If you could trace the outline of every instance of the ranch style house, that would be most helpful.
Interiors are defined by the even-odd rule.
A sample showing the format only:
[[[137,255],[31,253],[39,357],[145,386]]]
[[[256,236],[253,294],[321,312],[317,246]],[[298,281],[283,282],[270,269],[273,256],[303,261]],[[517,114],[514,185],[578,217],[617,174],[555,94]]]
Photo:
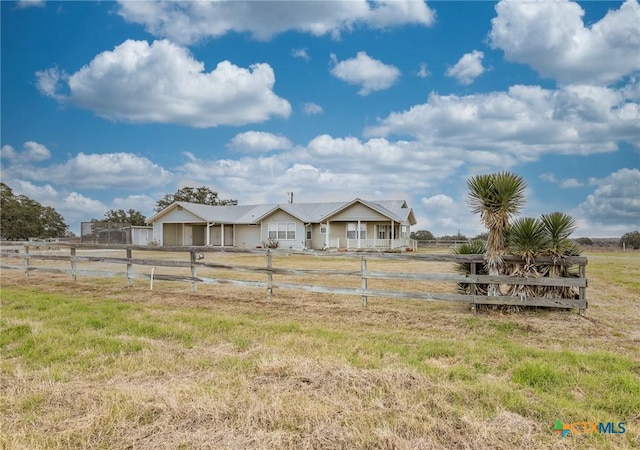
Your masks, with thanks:
[[[356,198],[349,202],[311,203],[297,203],[249,205],[215,206],[183,202],[175,202],[148,219],[148,223],[153,227],[152,241],[163,246],[225,246],[250,249],[276,245],[280,248],[291,249],[369,249],[373,250],[404,249],[411,247],[410,228],[416,221],[413,211],[404,200],[369,201]]]

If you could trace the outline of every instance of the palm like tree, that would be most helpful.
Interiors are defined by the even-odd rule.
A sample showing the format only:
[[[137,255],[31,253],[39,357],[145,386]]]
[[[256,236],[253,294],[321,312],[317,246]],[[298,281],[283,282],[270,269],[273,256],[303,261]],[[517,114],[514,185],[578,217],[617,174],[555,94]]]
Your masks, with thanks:
[[[481,240],[475,240],[461,244],[454,249],[452,253],[457,254],[465,255],[469,254],[473,255],[484,254],[486,250],[485,242]],[[471,265],[476,263],[468,263],[462,262],[454,264],[456,272],[465,275],[471,274]],[[471,285],[467,283],[458,283],[458,291],[463,294],[471,294]],[[476,284],[476,295],[486,295],[487,289],[487,285],[480,284]],[[487,275],[487,272],[482,268],[475,273],[478,275]]]
[[[550,214],[542,214],[540,221],[544,224],[548,237],[550,241],[548,249],[549,255],[556,258],[560,258],[572,252],[576,244],[569,238],[576,228],[576,220],[572,216],[559,212],[554,212]]]
[[[481,220],[488,230],[487,249],[485,255],[486,264],[489,275],[499,275],[503,267],[503,256],[505,248],[504,235],[509,226],[509,221],[518,214],[525,201],[524,193],[526,186],[526,182],[521,176],[507,172],[478,175],[469,179],[467,183],[469,189],[468,202],[474,214],[480,214]],[[499,284],[491,284],[488,290],[488,296],[500,296]]]
[[[559,212],[554,212],[550,214],[543,214],[540,220],[544,225],[545,230],[549,242],[545,253],[556,260],[571,256],[579,256],[582,250],[580,246],[570,239],[571,234],[576,230],[576,220],[572,216]],[[550,277],[568,277],[575,276],[570,270],[568,265],[554,265],[546,266],[546,275]],[[545,292],[547,296],[569,298],[575,294],[572,289],[567,287],[561,288],[548,287]]]
[[[535,263],[535,257],[539,255],[549,248],[550,242],[545,226],[542,220],[531,218],[520,218],[515,221],[509,229],[507,233],[507,247],[510,254],[516,255],[522,257],[522,263],[514,264],[510,271],[511,275],[523,277],[537,277],[541,276],[539,269]],[[512,285],[509,290],[509,295],[525,298],[529,296],[538,296],[540,291],[539,287],[524,285]]]

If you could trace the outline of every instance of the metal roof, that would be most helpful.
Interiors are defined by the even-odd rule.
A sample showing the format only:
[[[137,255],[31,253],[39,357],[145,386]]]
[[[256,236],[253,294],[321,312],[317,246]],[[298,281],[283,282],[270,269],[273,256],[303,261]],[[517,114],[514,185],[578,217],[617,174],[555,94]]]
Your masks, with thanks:
[[[216,206],[184,202],[176,202],[149,218],[148,223],[155,221],[178,206],[199,217],[206,222],[232,224],[256,224],[276,211],[281,210],[293,216],[306,223],[319,223],[354,204],[359,202],[395,221],[405,224],[414,225],[416,222],[412,209],[408,207],[406,201],[401,200],[368,201],[360,199],[355,199],[349,202],[303,203],[270,204],[256,205],[238,205]]]

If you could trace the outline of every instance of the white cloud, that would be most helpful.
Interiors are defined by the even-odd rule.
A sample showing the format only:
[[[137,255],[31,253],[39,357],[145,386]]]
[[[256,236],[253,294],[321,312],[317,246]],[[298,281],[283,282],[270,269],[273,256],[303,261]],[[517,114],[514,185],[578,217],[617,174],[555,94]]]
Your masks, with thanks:
[[[400,76],[400,70],[391,65],[387,65],[378,60],[371,58],[363,51],[357,53],[356,57],[342,61],[338,61],[335,55],[331,55],[332,62],[336,65],[331,69],[331,74],[345,82],[362,86],[358,94],[365,96],[372,92],[387,89],[393,85]]]
[[[126,211],[132,209],[139,211],[148,218],[152,215],[155,204],[158,199],[154,199],[148,195],[130,195],[124,198],[120,197],[113,198],[109,209],[116,209],[114,210],[122,209]]]
[[[18,9],[24,9],[32,7],[44,7],[46,2],[43,0],[18,0],[15,6]]]
[[[575,178],[570,178],[561,182],[560,185],[561,188],[574,188],[583,187],[584,183],[581,182]]]
[[[419,229],[436,230],[449,230],[443,233],[450,234],[456,233],[460,228],[462,223],[468,229],[472,221],[471,215],[464,201],[457,201],[445,194],[436,194],[430,197],[422,197],[420,201],[421,209],[421,214],[425,215],[420,219]],[[475,224],[472,228],[476,229]]]
[[[322,107],[321,106],[311,102],[307,102],[302,105],[302,110],[305,115],[311,115],[322,114],[324,111]]]
[[[55,188],[48,184],[41,186],[36,185],[26,180],[17,179],[19,180],[13,180],[13,188],[15,192],[29,197],[46,206],[50,206],[58,197],[58,193]]]
[[[172,123],[201,128],[262,122],[275,116],[287,118],[292,110],[290,104],[273,92],[275,77],[273,70],[268,64],[256,64],[247,69],[236,66],[228,61],[221,61],[214,70],[206,73],[203,63],[194,59],[188,50],[165,40],[153,42],[150,46],[146,41],[127,40],[110,51],[106,51],[96,56],[92,61],[70,76],[63,78],[55,68],[37,72],[38,86],[43,93],[64,102],[94,111],[98,115],[108,119],[139,123]],[[62,83],[68,86],[69,94],[65,95],[59,91]]]
[[[554,184],[559,182],[558,181],[554,173],[549,173],[544,173],[539,176],[540,179],[547,182],[554,183]]]
[[[598,87],[572,86],[557,90],[550,90],[535,86],[512,86],[507,92],[493,92],[463,96],[430,94],[427,103],[414,106],[404,112],[394,112],[379,121],[378,125],[365,130],[365,136],[409,135],[426,144],[463,149],[474,153],[487,152],[486,156],[495,159],[501,167],[508,167],[512,163],[537,160],[544,153],[579,154],[583,155],[617,150],[619,141],[625,141],[640,147],[640,106],[624,97],[624,91]]]
[[[579,205],[578,209],[579,215],[594,224],[603,224],[622,223],[635,228],[640,228],[640,170],[623,168],[602,179],[592,180],[591,183],[598,186],[596,190],[586,198],[584,202]]]
[[[274,150],[281,150],[290,148],[292,144],[286,137],[266,132],[249,131],[235,135],[227,146],[230,149],[242,152],[266,152]]]
[[[380,1],[350,0],[351,1],[327,2],[320,1],[286,2],[239,1],[229,2],[208,1],[190,2],[156,1],[144,2],[121,1],[118,12],[125,20],[143,25],[147,31],[156,36],[166,37],[177,43],[191,44],[209,37],[215,38],[231,32],[248,33],[255,39],[266,40],[277,34],[292,30],[319,36],[328,34],[338,38],[342,31],[348,31],[360,25],[378,29],[407,24],[417,24],[428,26],[434,22],[434,14],[423,1],[407,0]]]
[[[16,157],[17,153],[12,146],[7,144],[8,145],[3,145],[0,150],[0,157],[8,160],[13,159]]]
[[[563,84],[609,84],[640,70],[640,58],[638,54],[640,46],[640,7],[637,0],[627,0],[619,9],[611,10],[598,22],[585,26],[583,19],[584,12],[579,4],[566,0],[538,2],[511,0],[504,0],[496,5],[497,16],[492,21],[492,29],[489,36],[492,47],[502,49],[507,60],[528,64],[542,75],[554,79]]]
[[[23,144],[23,151],[16,151],[12,146],[8,145],[2,146],[1,153],[2,158],[11,161],[12,164],[24,164],[40,162],[48,159],[51,157],[51,153],[45,145],[32,141],[28,141]]]
[[[563,180],[558,180],[554,173],[543,173],[538,178],[546,182],[556,184],[563,188],[576,188],[585,186],[585,183],[581,182],[575,178],[570,178]]]
[[[64,100],[65,96],[60,93],[68,79],[68,75],[54,67],[42,71],[38,71],[35,73],[36,79],[36,85],[39,91],[45,95],[56,99],[60,101]]]
[[[64,197],[61,209],[63,211],[72,213],[74,216],[78,215],[83,218],[91,217],[92,218],[102,218],[109,208],[102,202],[83,195],[76,192],[72,192]],[[89,221],[90,219],[85,220]]]
[[[431,73],[427,70],[427,66],[426,63],[422,63],[421,62],[419,71],[417,72],[417,76],[421,78],[425,78],[431,75]]]
[[[446,195],[442,194],[438,194],[427,198],[422,198],[421,202],[425,207],[436,210],[452,208],[455,204],[454,200],[450,197]]]
[[[468,85],[472,83],[478,76],[485,72],[485,68],[482,65],[482,60],[484,57],[484,53],[477,50],[475,50],[470,53],[463,55],[457,63],[446,71],[446,75],[457,79],[461,84]]]
[[[172,174],[168,171],[147,159],[133,154],[125,153],[85,154],[81,152],[66,162],[45,167],[23,166],[9,168],[14,172],[12,178],[22,178],[39,182],[46,182],[68,186],[92,189],[121,188],[125,185],[127,189],[144,189],[165,184],[172,179]]]
[[[306,61],[308,61],[311,59],[307,52],[307,48],[303,48],[301,49],[293,49],[291,50],[291,54],[293,57],[302,59]]]

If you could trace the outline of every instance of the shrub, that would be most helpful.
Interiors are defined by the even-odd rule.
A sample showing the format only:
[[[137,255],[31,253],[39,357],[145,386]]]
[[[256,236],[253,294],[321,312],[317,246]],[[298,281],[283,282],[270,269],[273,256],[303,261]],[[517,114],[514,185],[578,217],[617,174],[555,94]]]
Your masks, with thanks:
[[[621,237],[620,242],[621,246],[625,245],[626,247],[630,247],[634,249],[640,249],[640,231],[634,231],[625,234]]]

